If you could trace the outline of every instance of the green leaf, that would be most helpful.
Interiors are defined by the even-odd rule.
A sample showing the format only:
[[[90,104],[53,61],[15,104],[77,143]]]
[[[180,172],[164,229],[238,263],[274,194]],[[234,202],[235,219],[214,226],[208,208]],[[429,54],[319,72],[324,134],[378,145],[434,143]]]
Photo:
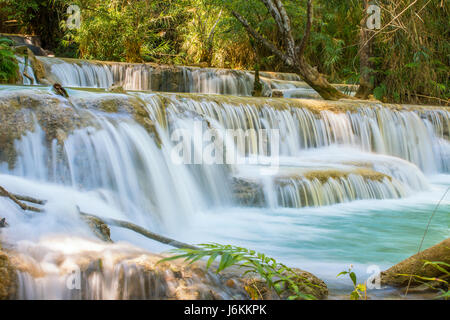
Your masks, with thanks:
[[[356,274],[354,272],[350,272],[350,273],[349,275],[352,281],[355,286],[357,285],[357,281]]]
[[[340,277],[340,276],[349,274],[349,272],[345,271],[341,272],[335,277]]]
[[[373,92],[374,96],[377,100],[381,100],[384,96],[386,91],[386,88],[384,84],[383,85],[376,87]]]
[[[218,252],[214,252],[208,260],[207,265],[206,263],[206,268],[209,269],[212,263],[215,261],[219,254]]]

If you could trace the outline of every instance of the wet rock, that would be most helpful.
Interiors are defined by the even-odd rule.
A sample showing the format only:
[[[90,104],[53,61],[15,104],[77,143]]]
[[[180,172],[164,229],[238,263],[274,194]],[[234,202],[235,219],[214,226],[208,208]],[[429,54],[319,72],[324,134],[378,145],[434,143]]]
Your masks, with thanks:
[[[279,297],[259,278],[252,275],[243,275],[243,270],[236,267],[232,267],[217,275],[212,268],[207,270],[205,261],[198,261],[189,265],[181,259],[161,262],[163,256],[150,253],[134,247],[122,244],[103,244],[95,241],[95,246],[102,250],[93,250],[89,248],[67,255],[62,252],[50,251],[48,255],[34,254],[32,252],[44,252],[44,247],[35,246],[29,248],[28,254],[9,252],[7,256],[0,251],[0,298],[14,298],[23,293],[16,290],[16,274],[21,274],[25,286],[30,289],[26,296],[39,299],[53,297],[60,292],[62,299],[72,298],[77,299],[140,299],[144,300],[155,299],[177,300],[234,299],[287,299],[291,294],[287,293]],[[325,298],[327,293],[326,285],[319,279],[309,273],[295,269],[299,279],[294,279],[302,292],[314,295],[317,299]],[[80,290],[71,290],[66,287],[66,281],[55,280],[55,275],[62,280],[79,275]],[[49,274],[41,267],[42,263],[55,266]],[[261,296],[254,296],[252,292],[256,287]],[[38,278],[39,286],[35,287]]]
[[[288,290],[284,290],[280,297],[273,289],[269,288],[264,280],[258,277],[253,277],[249,274],[248,276],[237,278],[239,284],[234,286],[238,287],[243,286],[249,298],[253,300],[285,300],[296,294]],[[292,271],[294,271],[297,276],[292,279],[298,287],[299,290],[302,294],[309,295],[318,300],[325,299],[328,297],[328,289],[324,281],[321,280],[311,273],[293,267]],[[229,279],[226,283],[236,283],[234,279]],[[298,301],[304,298],[298,297]],[[233,277],[236,277],[235,273]],[[231,273],[232,277],[233,273]]]
[[[234,198],[237,199],[238,203],[242,205],[249,206],[264,206],[265,200],[264,193],[260,184],[252,181],[238,178],[232,178],[232,189]]]
[[[109,92],[118,93],[126,93],[126,92],[123,87],[124,86],[118,85],[115,85],[111,86],[108,90]]]
[[[0,218],[0,228],[5,228],[9,226],[7,222],[6,223],[6,218]]]
[[[440,278],[449,281],[448,276],[437,268],[431,265],[424,266],[425,261],[450,263],[450,238],[449,238],[432,247],[410,257],[381,273],[382,284],[397,287],[407,287],[411,275],[415,275],[430,278]],[[421,286],[422,284],[417,278],[413,277],[411,282],[412,286]],[[440,266],[449,272],[450,268],[444,266]]]
[[[1,245],[0,248],[0,300],[8,300],[16,298],[17,286],[17,276],[16,271],[14,267],[11,263],[8,256],[5,252],[1,250]]]
[[[86,222],[95,235],[101,240],[107,242],[113,242],[110,237],[111,236],[110,229],[107,224],[106,224],[101,220],[97,218],[90,216],[82,216],[83,218]]]
[[[59,83],[55,83],[53,86],[53,88],[56,94],[57,94],[66,98],[69,98],[69,96],[67,92]]]
[[[275,98],[283,98],[284,96],[282,91],[278,90],[272,90],[272,97]]]
[[[54,95],[42,92],[38,93],[32,91],[24,90],[13,92],[1,92],[0,105],[0,139],[0,162],[6,162],[11,169],[14,167],[17,155],[14,145],[14,142],[24,136],[27,132],[36,130],[35,125],[36,120],[45,133],[45,140],[49,144],[55,139],[61,144],[63,139],[76,129],[87,126],[90,122],[88,118],[75,111],[72,106]]]

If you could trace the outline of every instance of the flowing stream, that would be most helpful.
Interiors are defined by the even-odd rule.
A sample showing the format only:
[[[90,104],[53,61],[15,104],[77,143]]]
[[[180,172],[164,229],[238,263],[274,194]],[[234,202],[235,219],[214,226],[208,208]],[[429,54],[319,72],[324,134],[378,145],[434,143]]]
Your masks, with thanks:
[[[349,284],[346,280],[335,279],[337,274],[353,264],[361,277],[367,277],[366,268],[373,264],[383,270],[415,253],[431,213],[450,184],[450,111],[446,107],[418,106],[398,106],[359,102],[325,102],[317,100],[250,98],[254,76],[248,72],[177,67],[176,73],[147,66],[65,61],[40,57],[49,66],[52,75],[64,85],[78,88],[68,89],[69,99],[62,98],[45,86],[0,86],[0,185],[14,193],[47,200],[44,214],[25,214],[7,198],[0,198],[0,217],[5,217],[11,227],[2,230],[2,239],[11,245],[36,272],[19,272],[18,299],[70,299],[161,298],[168,289],[155,284],[155,276],[145,274],[136,262],[144,249],[157,254],[170,248],[118,228],[111,228],[111,237],[116,244],[102,244],[78,215],[78,209],[103,217],[125,220],[184,242],[193,243],[215,242],[245,246],[268,254],[289,265],[307,270],[324,279],[332,290]],[[85,276],[86,290],[79,296],[66,288],[65,275],[83,259],[93,255],[102,260],[102,275]],[[446,197],[439,207],[425,239],[425,248],[449,237],[450,199]],[[285,97],[294,96],[293,91],[309,90],[293,74],[262,74],[266,88],[285,90]],[[215,137],[214,146],[223,146],[225,153],[233,155],[235,161],[208,163],[219,158],[216,150],[212,157],[210,135]],[[109,93],[102,89],[118,83],[130,90],[127,94]],[[244,133],[241,145],[230,133]],[[222,298],[231,298],[231,294],[222,291]],[[178,161],[181,155],[173,150],[183,151],[183,161]]]

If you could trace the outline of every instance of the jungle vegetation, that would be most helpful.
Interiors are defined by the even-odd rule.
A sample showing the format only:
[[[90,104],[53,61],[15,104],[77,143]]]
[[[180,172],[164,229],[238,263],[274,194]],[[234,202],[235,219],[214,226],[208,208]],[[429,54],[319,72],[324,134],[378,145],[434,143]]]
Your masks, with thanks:
[[[37,34],[41,37],[43,47],[59,56],[118,61],[195,65],[228,68],[297,72],[300,59],[312,78],[322,77],[325,83],[365,83],[369,90],[362,96],[372,95],[385,102],[407,103],[448,104],[450,96],[449,83],[450,66],[449,17],[448,2],[443,0],[351,0],[345,1],[333,0],[156,0],[0,0],[0,33],[13,33]],[[381,8],[381,28],[377,30],[367,30],[362,22],[367,18],[366,6],[374,3]],[[81,8],[82,22],[79,30],[70,30],[66,27],[67,7],[74,4]],[[290,64],[264,42],[270,43],[278,50],[288,56],[295,44],[294,64]]]

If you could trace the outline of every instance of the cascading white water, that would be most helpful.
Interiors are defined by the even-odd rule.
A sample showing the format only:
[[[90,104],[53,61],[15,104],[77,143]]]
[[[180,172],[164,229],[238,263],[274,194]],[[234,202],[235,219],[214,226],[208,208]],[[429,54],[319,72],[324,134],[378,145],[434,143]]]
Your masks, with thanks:
[[[35,76],[34,71],[29,61],[24,57],[16,54],[15,58],[17,59],[19,67],[19,71],[22,76],[22,81],[24,85],[34,85],[38,84],[37,80]]]
[[[80,190],[100,192],[102,196],[111,201],[118,210],[126,213],[128,219],[144,226],[155,228],[163,226],[168,229],[179,224],[183,218],[205,208],[208,202],[203,194],[203,188],[187,167],[173,164],[170,158],[170,141],[163,130],[159,133],[163,140],[163,150],[159,148],[153,139],[145,129],[127,117],[112,117],[87,111],[81,105],[76,111],[87,113],[94,126],[79,129],[70,134],[61,146],[54,140],[49,147],[45,142],[45,134],[41,127],[35,122],[35,132],[29,132],[16,142],[17,161],[12,171],[6,170],[7,173],[32,179],[66,185]],[[210,179],[217,181],[218,176]]]
[[[252,96],[254,84],[254,73],[247,71],[207,68],[158,66],[147,64],[107,63],[96,61],[50,58],[44,57],[37,58],[49,67],[50,77],[62,85],[70,87],[109,88],[114,85],[121,85],[125,90],[158,91],[218,94],[223,94],[239,96]],[[261,72],[261,81],[263,85],[263,96],[270,96],[273,88],[283,93],[285,98],[320,98],[315,91],[311,88],[296,75],[292,74]]]
[[[420,113],[424,113],[426,117],[421,118],[418,112],[406,109],[400,111],[380,106],[369,107],[361,106],[355,109],[355,112],[337,113],[325,110],[316,113],[296,102],[279,104],[264,101],[258,106],[256,100],[216,99],[191,99],[174,95],[170,96],[170,106],[179,111],[189,110],[217,121],[224,127],[228,129],[279,129],[282,138],[281,151],[282,155],[298,156],[302,150],[333,145],[337,144],[356,147],[361,150],[396,156],[414,163],[427,173],[447,171],[449,160],[448,156],[450,145],[444,138],[444,134],[450,127],[450,112],[446,110],[423,109]]]
[[[221,206],[234,207],[231,177],[256,179],[249,166],[243,165],[215,166],[172,163],[171,153],[174,143],[171,135],[177,128],[192,131],[196,121],[202,122],[202,128],[254,130],[275,129],[280,130],[280,172],[262,180],[267,207],[289,207],[320,206],[365,199],[391,199],[406,197],[429,189],[427,178],[421,173],[446,173],[449,168],[449,112],[444,109],[427,108],[399,110],[381,105],[359,105],[341,113],[295,101],[211,96],[207,95],[134,93],[117,95],[69,90],[70,100],[59,98],[42,89],[0,90],[2,109],[20,100],[20,105],[2,114],[3,132],[12,128],[6,125],[26,108],[31,115],[27,118],[34,130],[26,130],[14,143],[16,160],[12,165],[0,164],[1,184],[12,192],[48,200],[44,215],[29,220],[6,199],[0,197],[0,209],[12,226],[5,231],[6,239],[19,243],[16,249],[25,257],[36,249],[49,259],[33,257],[32,264],[39,266],[42,275],[36,276],[29,272],[19,272],[19,298],[81,298],[65,289],[65,274],[54,255],[59,256],[70,267],[70,254],[62,250],[50,250],[41,237],[61,233],[76,237],[92,237],[88,228],[77,216],[77,205],[85,212],[111,218],[120,218],[169,235],[177,235],[181,230],[189,228],[196,215]],[[125,277],[136,286],[140,298],[161,297],[148,289],[149,283],[154,276],[147,278],[139,271],[127,259],[108,261],[107,255],[100,258],[105,261],[105,274],[95,273],[90,277],[83,298],[118,298],[117,286]],[[61,139],[51,137],[54,124],[42,115],[40,108],[46,108],[50,102],[59,107],[52,112],[70,109],[82,119],[72,130],[56,129]],[[307,174],[318,169],[346,174],[316,179]],[[85,247],[96,246],[91,238],[72,253],[80,259],[89,254]],[[135,290],[120,290],[123,298],[135,297]],[[241,157],[248,157],[257,151],[249,147]],[[95,74],[90,81],[111,81]],[[32,246],[23,239],[42,244],[41,250]],[[139,243],[127,234],[118,239]],[[155,127],[154,132],[149,132],[147,119]],[[129,110],[134,110],[144,119],[139,119]],[[64,247],[77,242],[68,239]],[[360,170],[371,170],[368,176]]]

